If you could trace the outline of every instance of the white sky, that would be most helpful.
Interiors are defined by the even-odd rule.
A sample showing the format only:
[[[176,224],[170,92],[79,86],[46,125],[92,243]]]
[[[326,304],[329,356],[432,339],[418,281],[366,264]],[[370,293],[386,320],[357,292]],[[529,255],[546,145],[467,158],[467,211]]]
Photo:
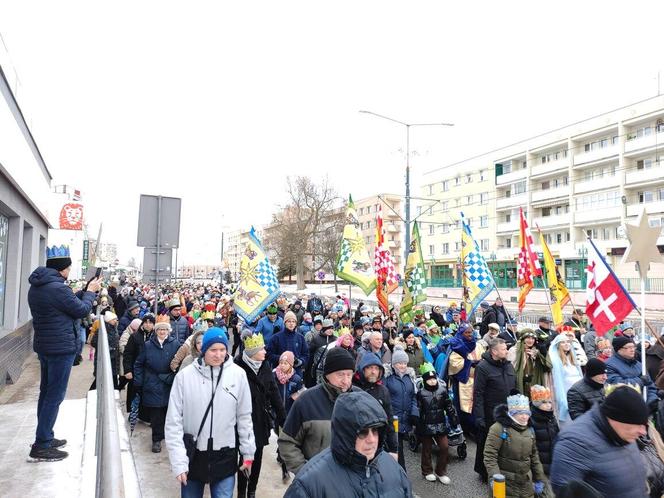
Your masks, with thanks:
[[[0,3],[0,29],[24,88],[19,101],[28,113],[36,139],[55,182],[77,186],[84,192],[87,219],[94,237],[103,218],[105,240],[119,243],[121,260],[142,253],[135,247],[139,193],[179,196],[183,199],[180,263],[218,263],[221,230],[264,224],[278,204],[286,204],[285,180],[288,175],[329,176],[339,193],[359,198],[383,191],[403,193],[405,130],[400,126],[357,112],[362,108],[410,122],[455,122],[455,128],[421,128],[411,131],[413,194],[418,195],[418,174],[657,94],[657,72],[663,68],[661,26],[663,2],[547,2],[459,2],[321,1],[239,2],[87,2],[20,1]]]

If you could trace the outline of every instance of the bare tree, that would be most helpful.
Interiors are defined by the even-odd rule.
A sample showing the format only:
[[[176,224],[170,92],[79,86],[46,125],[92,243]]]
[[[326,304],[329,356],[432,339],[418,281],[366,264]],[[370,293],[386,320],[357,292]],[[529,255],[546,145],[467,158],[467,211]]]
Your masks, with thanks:
[[[324,267],[334,267],[330,264],[329,241],[332,235],[327,229],[329,220],[334,214],[334,208],[339,199],[326,177],[317,185],[308,177],[299,176],[294,178],[287,178],[288,205],[280,207],[279,211],[273,215],[272,223],[265,231],[266,246],[275,253],[280,267],[294,268],[297,276],[296,282],[298,291],[305,287],[305,273],[315,272]],[[341,239],[341,231],[337,231],[336,235]]]

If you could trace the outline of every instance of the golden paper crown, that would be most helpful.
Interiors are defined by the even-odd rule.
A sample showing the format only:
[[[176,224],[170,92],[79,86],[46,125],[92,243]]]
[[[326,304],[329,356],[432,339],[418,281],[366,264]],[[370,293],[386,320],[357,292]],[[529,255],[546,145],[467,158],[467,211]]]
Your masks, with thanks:
[[[641,389],[639,385],[637,384],[621,383],[618,383],[614,384],[605,384],[604,389],[605,398],[607,396],[618,388],[623,386],[632,388],[641,394]]]
[[[201,318],[204,320],[214,320],[215,318],[215,312],[213,311],[206,311],[201,314]]]
[[[551,393],[550,389],[540,385],[533,385],[530,390],[530,397],[532,402],[538,402],[551,401],[552,399]]]
[[[251,349],[260,348],[265,346],[263,335],[259,333],[260,334],[254,334],[245,338],[244,343],[245,349]]]
[[[156,323],[170,323],[170,318],[166,315],[161,314],[156,316]]]

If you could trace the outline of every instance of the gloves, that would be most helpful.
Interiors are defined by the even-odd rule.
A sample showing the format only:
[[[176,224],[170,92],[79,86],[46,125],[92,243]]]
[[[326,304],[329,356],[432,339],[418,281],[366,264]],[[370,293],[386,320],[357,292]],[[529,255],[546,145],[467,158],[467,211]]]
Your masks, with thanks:
[[[410,415],[408,418],[409,422],[412,426],[416,426],[419,422],[419,417],[415,415]]]
[[[544,483],[541,481],[537,481],[533,483],[534,494],[542,494],[544,490]]]

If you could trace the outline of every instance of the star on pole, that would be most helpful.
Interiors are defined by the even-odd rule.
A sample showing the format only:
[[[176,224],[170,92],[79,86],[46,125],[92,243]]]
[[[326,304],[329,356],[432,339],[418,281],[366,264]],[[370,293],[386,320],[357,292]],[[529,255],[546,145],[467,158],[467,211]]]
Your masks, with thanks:
[[[640,276],[645,280],[651,262],[663,262],[657,246],[657,240],[660,235],[661,227],[650,227],[645,209],[639,215],[637,225],[629,224],[625,225],[627,236],[630,244],[622,259],[622,263],[633,262],[637,263]]]

